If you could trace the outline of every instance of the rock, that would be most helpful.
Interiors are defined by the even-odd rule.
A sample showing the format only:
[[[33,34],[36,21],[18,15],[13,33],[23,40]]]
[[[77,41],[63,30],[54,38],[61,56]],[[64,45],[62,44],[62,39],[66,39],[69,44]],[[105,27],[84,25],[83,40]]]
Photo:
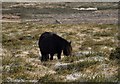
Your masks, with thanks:
[[[75,74],[71,74],[66,76],[66,80],[74,81],[81,77],[81,74],[79,73],[73,73]]]
[[[58,20],[55,20],[55,23],[58,24],[62,24],[62,22]]]
[[[54,68],[55,70],[62,69],[60,70],[64,69],[67,69],[68,65],[72,64],[70,63],[61,63],[59,62],[55,64]]]
[[[82,51],[80,52],[75,53],[72,55],[77,56],[82,56],[90,54],[94,54],[96,52],[86,51]]]

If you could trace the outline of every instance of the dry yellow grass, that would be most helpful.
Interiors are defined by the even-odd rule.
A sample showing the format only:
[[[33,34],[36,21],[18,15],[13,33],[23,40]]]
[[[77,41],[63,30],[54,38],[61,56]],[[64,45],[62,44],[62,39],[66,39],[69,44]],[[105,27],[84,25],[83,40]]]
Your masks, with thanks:
[[[114,80],[110,80],[112,81],[116,81],[118,80],[116,76],[118,65],[114,65],[116,64],[114,63],[110,65],[110,61],[111,62],[108,58],[109,55],[113,49],[117,47],[117,43],[116,34],[118,33],[117,26],[118,25],[107,25],[103,24],[99,25],[95,24],[59,24],[45,25],[41,25],[38,23],[4,23],[2,24],[3,26],[2,31],[3,37],[2,41],[3,45],[3,81],[14,81],[15,79],[32,80],[39,80],[40,78],[40,81],[45,79],[47,81],[52,81],[50,80],[58,81],[56,80],[62,81],[66,81],[66,75],[68,75],[74,72],[74,68],[77,72],[81,72],[83,74],[88,74],[89,72],[93,73],[95,77],[92,79],[83,76],[82,78],[87,79],[90,81],[94,80],[94,78],[98,77],[94,74],[96,74],[99,72],[100,75],[104,73],[104,71],[102,71],[103,66],[100,65],[105,63],[108,68],[106,69],[111,73],[110,75],[112,79],[114,76]],[[60,36],[68,40],[68,41],[71,40],[73,49],[74,56],[76,56],[75,52],[76,53],[87,51],[90,52],[95,52],[95,54],[80,55],[84,57],[74,57],[68,58],[66,57],[62,58],[61,62],[63,63],[67,62],[68,63],[74,62],[73,63],[67,66],[69,70],[58,71],[54,70],[54,66],[59,61],[54,58],[54,60],[53,61],[49,61],[44,63],[41,63],[39,59],[39,49],[37,43],[40,35],[46,31],[54,32],[56,33]],[[102,81],[102,75],[96,80],[101,81]],[[79,64],[74,64],[77,60]],[[58,76],[58,79],[55,78],[55,76]],[[109,74],[106,71],[105,74]],[[91,74],[90,77],[94,77]],[[107,80],[103,80],[104,81],[110,81],[106,79]],[[96,62],[97,60],[97,64],[95,64]],[[103,76],[103,78],[105,77],[107,76]],[[81,60],[83,61],[78,61]],[[84,61],[87,60],[89,61]],[[54,78],[49,78],[52,77]]]

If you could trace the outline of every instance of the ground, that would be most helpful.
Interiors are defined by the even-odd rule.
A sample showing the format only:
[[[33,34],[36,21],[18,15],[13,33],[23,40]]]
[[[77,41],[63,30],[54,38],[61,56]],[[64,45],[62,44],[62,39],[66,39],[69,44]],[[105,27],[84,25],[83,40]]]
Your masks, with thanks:
[[[85,82],[115,82],[119,81],[118,72],[119,65],[117,60],[110,60],[109,57],[111,53],[118,45],[118,37],[117,39],[118,33],[118,14],[117,3],[61,3],[3,3],[2,28],[2,66],[3,70],[2,78],[3,82],[31,82],[29,81],[36,82],[72,82],[70,81]],[[49,31],[57,33],[60,36],[69,41],[70,40],[72,41],[73,55],[69,57],[67,57],[62,54],[62,59],[60,60],[57,59],[57,56],[54,56],[54,61],[40,62],[40,56],[41,56],[38,45],[38,40],[40,35],[45,31]],[[99,9],[95,11],[82,11],[74,10],[71,8],[82,7],[91,7],[94,5]]]

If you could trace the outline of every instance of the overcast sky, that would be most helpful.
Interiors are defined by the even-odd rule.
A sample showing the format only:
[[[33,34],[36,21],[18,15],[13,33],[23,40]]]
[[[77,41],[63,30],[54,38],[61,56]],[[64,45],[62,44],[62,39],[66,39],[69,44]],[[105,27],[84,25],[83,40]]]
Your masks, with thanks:
[[[0,1],[5,2],[119,2],[120,0],[0,0]]]

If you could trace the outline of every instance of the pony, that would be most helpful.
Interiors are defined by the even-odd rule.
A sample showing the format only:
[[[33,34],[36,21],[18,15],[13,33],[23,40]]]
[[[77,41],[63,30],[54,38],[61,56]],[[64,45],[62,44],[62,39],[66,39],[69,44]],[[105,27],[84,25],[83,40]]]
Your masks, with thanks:
[[[43,32],[39,38],[39,42],[38,43],[39,47],[42,57],[41,56],[41,61],[47,61],[48,59],[53,60],[54,53],[55,54],[57,54],[57,58],[60,59],[61,59],[61,54],[63,50],[63,54],[66,56],[68,56],[72,54],[72,49],[71,42],[69,42],[63,38],[52,32],[44,32],[44,34]]]

